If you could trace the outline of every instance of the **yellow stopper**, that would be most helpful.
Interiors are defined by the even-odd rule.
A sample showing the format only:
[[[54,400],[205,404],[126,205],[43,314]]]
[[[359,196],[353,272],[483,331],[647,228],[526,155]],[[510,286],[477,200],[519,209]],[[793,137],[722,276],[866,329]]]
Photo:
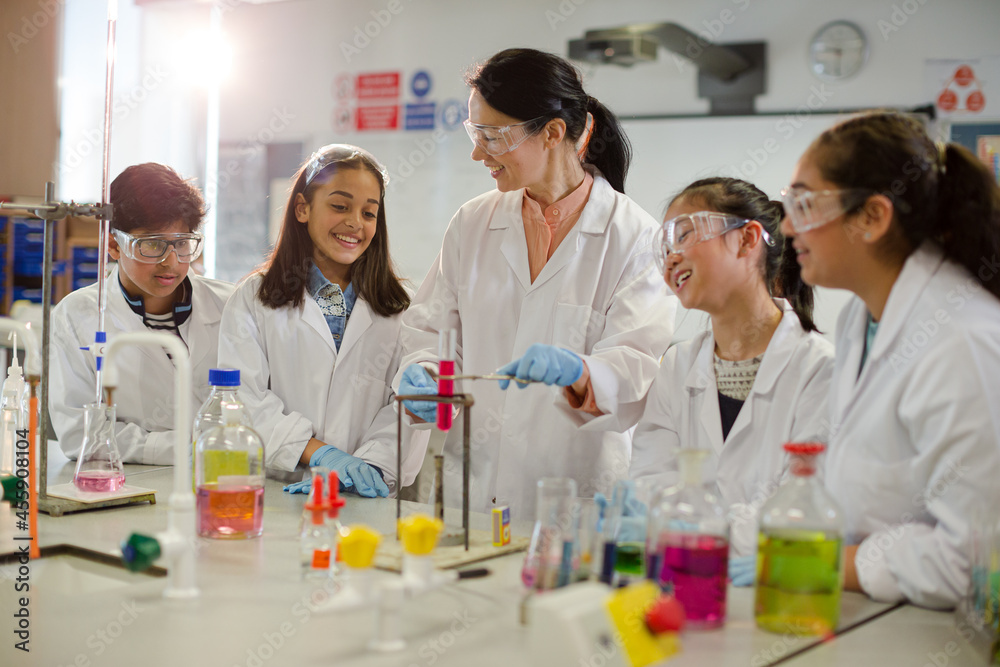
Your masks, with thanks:
[[[404,550],[411,555],[420,556],[430,554],[436,546],[438,537],[444,526],[443,522],[422,514],[416,514],[398,521]]]
[[[341,537],[339,545],[340,558],[347,566],[357,569],[363,569],[371,567],[377,546],[381,538],[379,533],[364,525],[359,525],[350,526],[347,532]]]

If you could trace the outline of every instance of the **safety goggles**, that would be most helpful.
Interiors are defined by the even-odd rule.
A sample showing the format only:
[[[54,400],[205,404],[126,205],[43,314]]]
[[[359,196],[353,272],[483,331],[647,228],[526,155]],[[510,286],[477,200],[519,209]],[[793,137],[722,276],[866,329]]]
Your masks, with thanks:
[[[473,143],[491,156],[499,156],[514,150],[526,140],[538,132],[544,125],[544,117],[538,117],[533,119],[514,124],[502,126],[477,124],[470,122],[467,118],[464,122],[464,126]]]
[[[752,220],[733,215],[715,212],[701,211],[695,213],[680,215],[664,222],[660,234],[659,252],[657,253],[658,267],[661,273],[665,270],[667,257],[671,254],[682,254],[696,245],[720,236],[732,230],[743,227]],[[776,243],[766,230],[761,229],[762,238],[767,245],[772,246]]]
[[[384,191],[389,182],[389,171],[369,152],[359,147],[347,144],[330,144],[320,148],[311,155],[305,167],[305,186],[309,185],[320,172],[330,164],[347,161],[357,158],[361,158],[380,174]]]
[[[202,251],[203,239],[202,235],[195,233],[185,233],[151,234],[139,236],[135,236],[120,230],[113,230],[114,234],[122,253],[128,258],[141,263],[154,264],[162,262],[172,249],[181,263],[189,263],[199,257]]]
[[[796,233],[803,233],[820,227],[857,208],[872,191],[860,189],[825,190],[819,191],[786,189],[780,193],[786,216]],[[849,206],[844,204],[844,199],[857,199],[856,203]]]

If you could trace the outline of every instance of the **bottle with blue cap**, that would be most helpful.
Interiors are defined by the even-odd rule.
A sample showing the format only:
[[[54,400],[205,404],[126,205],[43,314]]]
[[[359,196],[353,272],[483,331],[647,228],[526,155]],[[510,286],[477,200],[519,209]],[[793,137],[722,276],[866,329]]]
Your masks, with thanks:
[[[252,422],[246,409],[238,394],[238,390],[240,386],[240,371],[236,369],[225,369],[215,368],[209,370],[208,382],[211,387],[211,392],[196,414],[193,427],[192,438],[192,479],[194,483],[194,446],[200,436],[212,428],[219,426],[224,426],[223,411],[222,407],[223,403],[237,404],[242,408],[242,417],[240,423],[244,426],[252,428]]]

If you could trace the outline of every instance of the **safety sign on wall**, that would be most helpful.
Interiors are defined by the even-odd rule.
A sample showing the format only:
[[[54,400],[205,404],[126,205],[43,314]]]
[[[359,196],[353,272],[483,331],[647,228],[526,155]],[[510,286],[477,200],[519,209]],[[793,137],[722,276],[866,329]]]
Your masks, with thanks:
[[[433,99],[434,80],[429,70],[419,69],[406,76],[400,71],[386,71],[358,73],[341,73],[334,77],[331,86],[331,93],[334,103],[330,123],[335,132],[343,134],[366,131],[433,131],[439,126],[449,130],[455,130],[465,118],[465,105],[463,100],[450,99],[440,102]]]
[[[987,119],[1000,118],[1000,57],[986,57],[972,60],[927,60],[925,66],[925,91],[934,102],[939,117],[954,119]]]

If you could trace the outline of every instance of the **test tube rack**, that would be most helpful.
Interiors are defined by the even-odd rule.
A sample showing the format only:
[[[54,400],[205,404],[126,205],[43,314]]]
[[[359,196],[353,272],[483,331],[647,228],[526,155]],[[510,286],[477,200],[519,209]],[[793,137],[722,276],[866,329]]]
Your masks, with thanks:
[[[402,422],[404,409],[402,401],[411,400],[427,401],[452,405],[458,405],[464,408],[461,412],[463,435],[463,455],[462,526],[464,533],[464,550],[469,551],[470,522],[469,517],[470,453],[470,433],[471,411],[474,401],[472,395],[463,393],[450,396],[430,395],[403,395],[394,397],[397,404],[397,475],[401,483],[402,471]],[[402,501],[397,490],[396,508],[397,514],[397,521],[396,540],[400,540],[399,527],[399,521],[402,517]],[[439,484],[443,484],[442,476],[438,475]]]

